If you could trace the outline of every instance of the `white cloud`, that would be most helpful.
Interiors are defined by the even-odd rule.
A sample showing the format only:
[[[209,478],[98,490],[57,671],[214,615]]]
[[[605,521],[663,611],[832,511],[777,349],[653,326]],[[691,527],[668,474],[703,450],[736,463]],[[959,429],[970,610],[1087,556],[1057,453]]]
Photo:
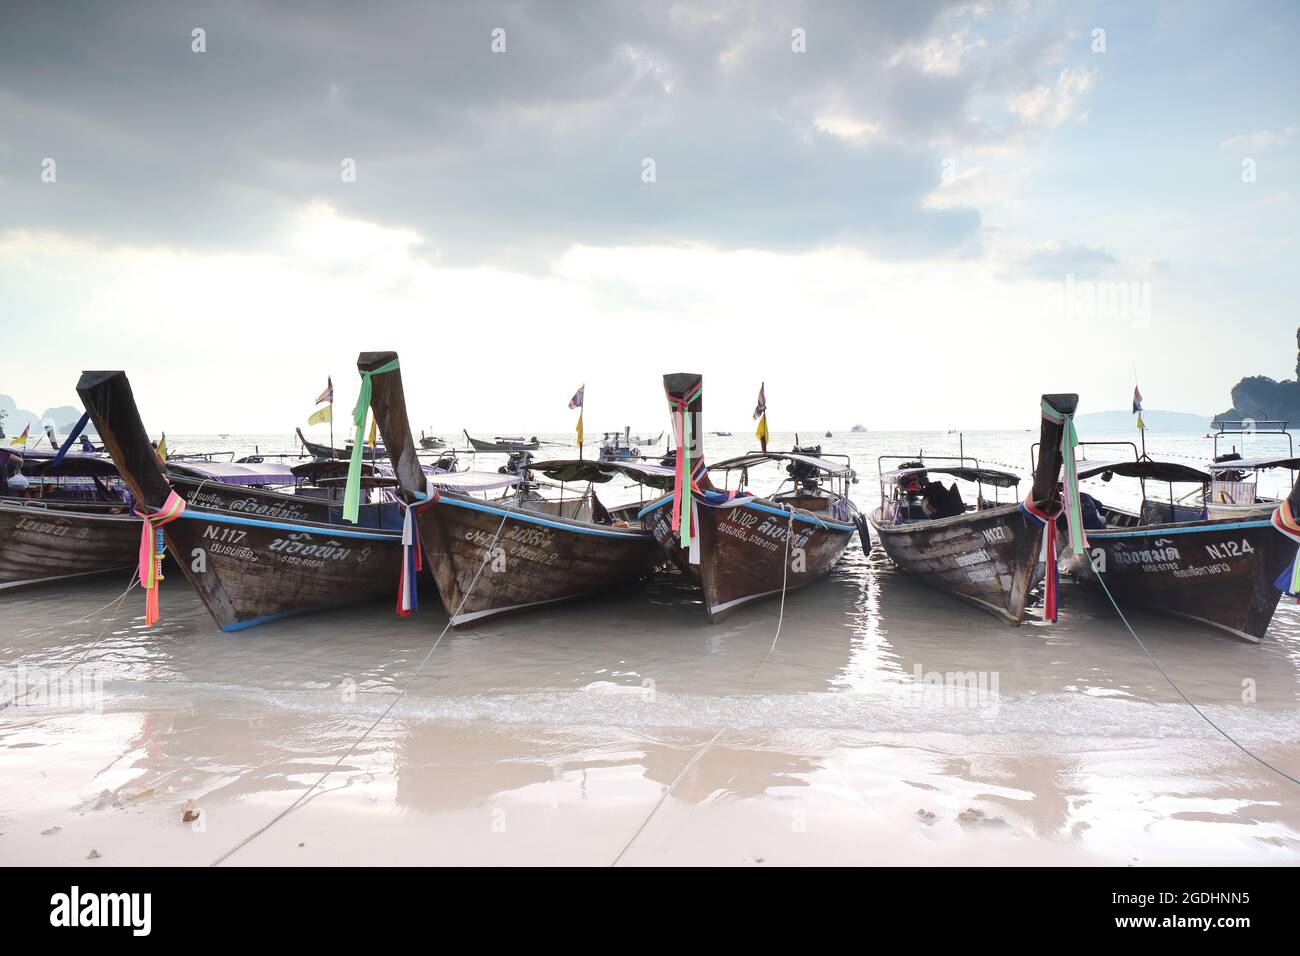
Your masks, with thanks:
[[[1276,131],[1267,129],[1245,134],[1240,134],[1226,138],[1219,145],[1220,151],[1239,150],[1253,151],[1272,146],[1285,145],[1291,141],[1295,133],[1295,127],[1287,127]]]
[[[1054,129],[1068,122],[1084,122],[1088,116],[1085,99],[1095,84],[1096,72],[1083,67],[1068,67],[1061,70],[1054,85],[1042,84],[1012,95],[1008,100],[1008,108],[1028,126],[1049,129]]]

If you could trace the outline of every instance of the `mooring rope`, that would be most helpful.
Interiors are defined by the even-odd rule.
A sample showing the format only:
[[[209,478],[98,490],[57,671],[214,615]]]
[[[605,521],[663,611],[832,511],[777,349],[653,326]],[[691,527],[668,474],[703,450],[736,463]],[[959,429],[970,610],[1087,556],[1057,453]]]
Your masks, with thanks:
[[[267,823],[213,860],[210,866],[215,867],[260,836],[304,803],[320,786],[388,716],[405,695],[412,684],[420,674],[441,641],[452,627],[452,621],[460,614],[489,560],[509,516],[514,510],[515,501],[506,508],[496,532],[484,553],[484,557],[469,586],[465,591],[455,613],[450,615],[447,624],[431,646],[420,664],[381,714],[347,749],[330,768],[325,771],[296,799]]]
[[[138,584],[135,568],[131,582],[119,596],[101,607],[61,625],[48,626],[60,629],[82,621],[91,616],[112,607],[113,611],[97,636],[82,652],[79,658],[57,673],[56,677],[60,678],[82,664],[91,652],[99,645],[108,629],[115,621],[125,599]],[[26,691],[0,704],[0,712],[5,710],[27,697],[36,689],[34,685]]]
[[[1113,607],[1128,631],[1145,655],[1161,675],[1185,702],[1210,726],[1243,753],[1263,766],[1295,784],[1300,785],[1300,779],[1272,765],[1245,747],[1211,719],[1185,694],[1165,671],[1138,636],[1125,616],[1106,585],[1101,574],[1089,560],[1092,571]]]
[[[617,865],[632,845],[639,837],[680,782],[703,756],[707,753],[730,727],[725,724],[705,745],[696,752],[661,795],[659,799],[610,864],[611,868]],[[768,653],[752,674],[749,682],[741,696],[747,697],[763,668],[767,663],[775,649],[782,627],[788,576],[790,540],[792,533],[794,514],[794,508],[790,505],[788,523],[778,624]]]

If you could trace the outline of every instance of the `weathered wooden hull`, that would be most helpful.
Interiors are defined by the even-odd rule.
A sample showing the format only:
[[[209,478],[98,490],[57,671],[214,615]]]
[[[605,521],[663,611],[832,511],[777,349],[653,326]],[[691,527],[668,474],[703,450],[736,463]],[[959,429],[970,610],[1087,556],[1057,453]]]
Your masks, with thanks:
[[[746,604],[810,585],[830,572],[857,530],[856,526],[796,509],[793,514],[765,499],[745,498],[714,506],[698,501],[695,509],[699,522],[699,565],[692,564],[676,533],[671,530],[672,498],[666,498],[643,513],[643,521],[670,560],[700,584],[710,622],[719,623]]]
[[[882,522],[879,508],[869,515],[877,539],[895,564],[927,583],[1017,625],[1023,620],[1030,592],[1042,577],[1041,553],[1043,526],[1015,505],[1006,505],[947,518],[890,525]]]
[[[492,617],[615,589],[640,580],[653,570],[659,551],[652,536],[639,527],[608,527],[515,509],[504,502],[489,502],[444,492],[437,503],[418,510],[421,541],[442,600],[453,625],[462,626]]]
[[[282,617],[395,596],[400,572],[401,550],[400,534],[297,521],[278,521],[187,507],[181,518],[163,526],[169,552],[179,563],[222,631],[239,630]]]
[[[1258,642],[1264,637],[1281,595],[1274,584],[1296,557],[1296,543],[1274,529],[1266,515],[1243,519],[1227,519],[1088,532],[1090,550],[1102,552],[1092,558],[1107,588],[1121,608],[1130,603],[1195,621],[1251,642]],[[1095,581],[1097,577],[1084,568],[1081,575]]]
[[[539,443],[535,442],[511,443],[503,443],[484,441],[466,435],[474,451],[489,453],[508,453],[516,451],[532,451],[539,449]]]
[[[36,507],[16,501],[0,500],[0,591],[55,582],[107,572],[129,570],[137,560],[142,520],[124,511],[114,514],[105,509],[79,509],[71,507]]]
[[[274,518],[258,512],[260,502],[268,509],[284,508],[285,495],[256,489],[239,489],[214,483],[170,482],[151,446],[125,374],[119,371],[84,371],[77,389],[120,473],[137,500],[156,512],[164,508],[172,494],[194,493],[196,501],[163,527],[168,553],[181,568],[221,629],[238,630],[276,618],[396,595],[402,552],[400,532],[365,529],[320,522]],[[202,509],[196,502],[208,490],[214,495],[232,493],[246,503],[239,513]]]

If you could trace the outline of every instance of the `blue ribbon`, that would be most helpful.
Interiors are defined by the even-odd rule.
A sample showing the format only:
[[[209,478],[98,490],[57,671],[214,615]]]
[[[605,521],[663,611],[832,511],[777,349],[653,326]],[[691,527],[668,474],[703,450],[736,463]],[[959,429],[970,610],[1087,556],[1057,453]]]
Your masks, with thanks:
[[[48,468],[56,467],[64,458],[71,447],[84,430],[90,418],[90,412],[86,411],[81,417],[63,443]]]

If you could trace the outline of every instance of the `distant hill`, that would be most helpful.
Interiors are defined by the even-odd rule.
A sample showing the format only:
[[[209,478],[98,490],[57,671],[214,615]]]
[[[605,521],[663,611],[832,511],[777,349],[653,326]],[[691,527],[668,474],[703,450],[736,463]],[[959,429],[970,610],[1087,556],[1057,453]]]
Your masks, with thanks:
[[[1203,434],[1210,429],[1211,419],[1205,416],[1182,412],[1151,409],[1142,411],[1144,424],[1152,431],[1173,432],[1199,432]],[[1136,416],[1126,409],[1079,414],[1075,417],[1076,425],[1081,431],[1096,432],[1114,432],[1136,429]]]
[[[1285,420],[1291,423],[1300,423],[1300,383],[1292,380],[1277,381],[1264,376],[1250,376],[1242,379],[1232,390],[1233,407],[1218,416],[1225,419]]]
[[[1217,417],[1234,420],[1250,418],[1258,421],[1273,420],[1285,420],[1293,424],[1300,423],[1300,351],[1297,352],[1297,380],[1277,380],[1264,376],[1250,376],[1242,378],[1230,393],[1234,406]],[[1297,332],[1297,345],[1300,349],[1300,328]]]
[[[57,432],[62,435],[78,421],[81,415],[81,409],[71,406],[62,406],[46,409],[44,413],[39,415],[29,410],[19,408],[11,396],[0,393],[0,412],[6,413],[0,417],[0,427],[8,437],[14,437],[20,434],[26,426],[30,424],[32,436],[44,434],[44,425],[47,421],[53,424]]]

